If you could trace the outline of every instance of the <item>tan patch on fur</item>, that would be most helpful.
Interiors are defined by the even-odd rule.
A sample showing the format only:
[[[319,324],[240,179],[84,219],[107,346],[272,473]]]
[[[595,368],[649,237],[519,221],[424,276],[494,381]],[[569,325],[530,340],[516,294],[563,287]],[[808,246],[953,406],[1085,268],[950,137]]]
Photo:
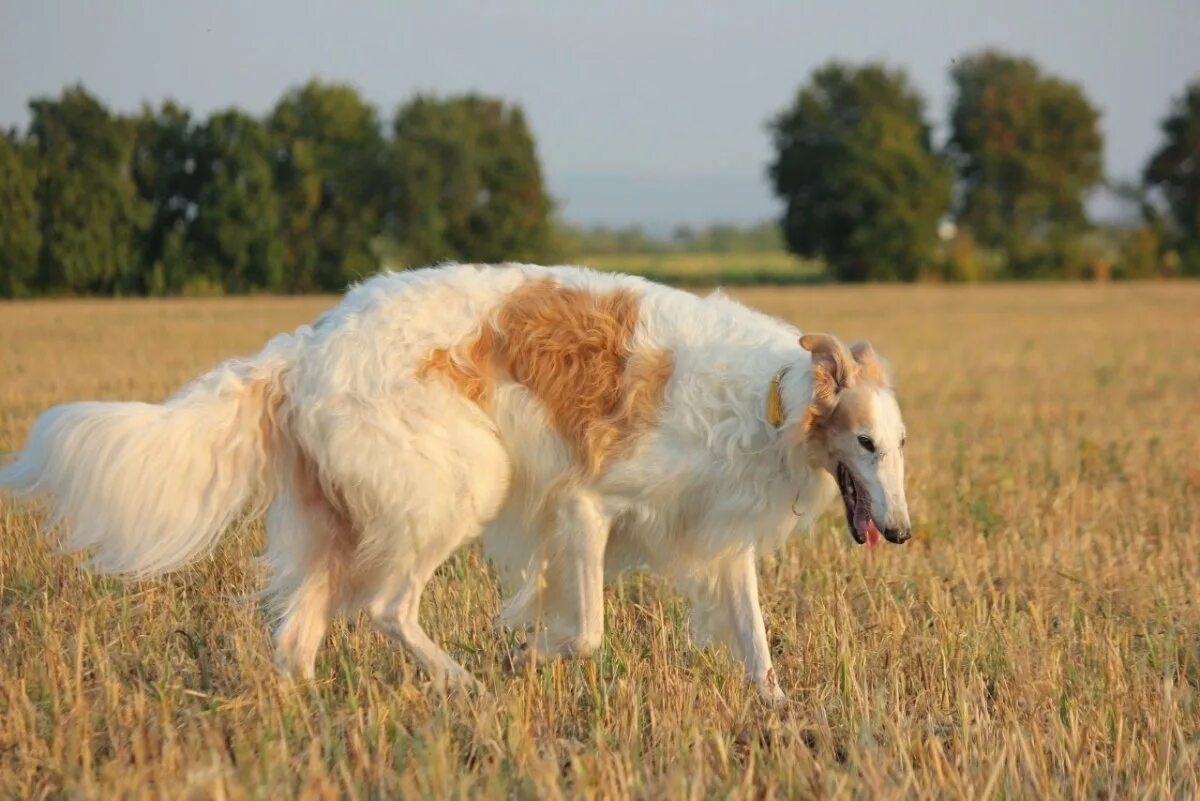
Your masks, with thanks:
[[[891,382],[885,362],[878,355],[869,342],[861,341],[851,346],[850,351],[857,365],[858,373],[862,380],[884,387],[891,387]]]
[[[840,389],[837,383],[825,368],[814,366],[812,372],[812,395],[802,423],[802,431],[810,431],[826,418],[836,406]]]
[[[486,325],[460,357],[450,348],[436,348],[427,355],[417,371],[418,377],[424,378],[434,375],[440,375],[451,381],[462,395],[482,407],[490,405],[495,382],[493,355],[495,344],[494,328]]]
[[[872,422],[869,402],[870,396],[867,392],[863,392],[861,385],[842,392],[837,404],[829,418],[829,426],[838,430],[859,431],[869,428]]]
[[[264,449],[270,449],[279,429],[278,415],[284,401],[284,396],[280,378],[275,378],[256,381],[249,387],[247,407],[262,410],[258,423]]]
[[[311,575],[325,570],[329,583],[328,590],[330,603],[335,608],[355,592],[355,573],[354,566],[360,543],[360,532],[353,522],[346,499],[338,487],[329,480],[309,454],[297,447],[293,479],[298,501],[319,532],[309,554]]]
[[[807,334],[800,338],[800,345],[812,353],[812,396],[801,428],[806,433],[835,419],[839,422],[850,414],[857,424],[865,419],[862,397],[852,389],[862,383],[890,388],[890,382],[885,366],[868,342],[860,342],[848,349],[838,338],[827,334]]]
[[[607,459],[623,450],[657,418],[673,368],[672,354],[662,351],[632,353],[632,341],[640,309],[636,295],[624,289],[598,295],[560,286],[548,279],[529,283],[514,291],[465,349],[434,348],[418,369],[418,376],[441,375],[449,379],[463,396],[485,408],[491,403],[497,378],[500,374],[528,388],[545,406],[556,429],[573,448],[587,474],[598,474]]]
[[[801,427],[804,432],[810,431],[826,419],[835,408],[842,390],[854,384],[857,371],[853,357],[840,340],[829,334],[815,333],[802,336],[799,341],[801,346],[810,352],[812,357],[812,395]]]
[[[633,353],[628,360],[624,378],[624,399],[620,413],[614,421],[614,426],[621,432],[613,452],[619,453],[631,444],[638,434],[652,426],[656,422],[664,400],[666,387],[674,371],[674,360],[671,352],[660,350]]]

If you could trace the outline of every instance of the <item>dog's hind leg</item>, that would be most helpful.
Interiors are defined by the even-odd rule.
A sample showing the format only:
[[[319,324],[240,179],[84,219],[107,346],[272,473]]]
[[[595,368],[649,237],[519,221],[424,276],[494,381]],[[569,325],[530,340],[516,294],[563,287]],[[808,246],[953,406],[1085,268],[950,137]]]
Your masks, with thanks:
[[[396,460],[391,470],[382,472],[388,483],[365,482],[357,489],[370,492],[378,512],[365,530],[355,573],[370,582],[360,594],[376,627],[402,645],[435,681],[453,685],[475,685],[471,675],[429,637],[418,620],[422,593],[439,565],[464,544],[480,536],[486,524],[496,516],[509,489],[511,466],[508,456],[492,429],[462,421],[455,429],[430,428],[424,439],[415,439],[391,456]]]
[[[600,500],[589,492],[576,491],[564,500],[558,511],[550,538],[544,543],[542,579],[545,583],[540,599],[541,627],[516,660],[518,664],[528,660],[539,661],[560,656],[575,657],[587,656],[602,644],[604,629],[604,567],[605,549],[612,521],[604,512]]]
[[[268,512],[267,523],[268,546],[266,560],[272,575],[267,594],[279,621],[275,632],[276,664],[284,674],[296,678],[313,678],[316,655],[332,617],[346,596],[355,535],[349,520],[325,496],[312,462],[302,455],[293,453],[284,459],[283,481]]]
[[[333,614],[334,601],[330,577],[326,571],[320,571],[305,578],[286,601],[286,608],[274,635],[276,650],[275,663],[283,674],[292,678],[311,679],[315,677],[315,658]]]
[[[380,582],[367,606],[371,619],[380,630],[403,647],[436,682],[443,682],[448,686],[477,686],[475,679],[427,635],[419,621],[419,608],[423,591],[439,565],[463,543],[478,535],[482,527],[474,521],[469,525],[460,524],[455,531],[442,530],[437,538],[430,541],[411,556],[404,568]]]

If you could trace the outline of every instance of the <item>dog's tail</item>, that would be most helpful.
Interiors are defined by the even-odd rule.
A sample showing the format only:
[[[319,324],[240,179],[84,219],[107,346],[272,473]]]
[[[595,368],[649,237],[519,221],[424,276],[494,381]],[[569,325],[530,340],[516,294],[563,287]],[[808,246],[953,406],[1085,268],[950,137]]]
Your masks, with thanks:
[[[297,346],[295,337],[286,335],[274,338],[261,353],[249,359],[228,361],[189,385],[163,404],[83,402],[55,406],[38,419],[16,461],[0,471],[0,486],[22,495],[45,495],[56,520],[65,524],[67,549],[92,551],[91,565],[103,571],[148,575],[178,568],[212,549],[223,531],[256,500],[255,512],[260,512],[272,493],[270,444],[276,430],[276,416],[282,396],[281,377]]]

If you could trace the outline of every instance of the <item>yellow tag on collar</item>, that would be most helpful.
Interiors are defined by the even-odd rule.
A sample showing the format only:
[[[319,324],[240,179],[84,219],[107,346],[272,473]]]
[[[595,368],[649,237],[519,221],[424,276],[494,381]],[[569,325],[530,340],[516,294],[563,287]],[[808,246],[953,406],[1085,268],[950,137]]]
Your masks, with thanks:
[[[770,383],[767,399],[767,406],[766,413],[768,422],[776,428],[781,427],[785,419],[781,389],[781,383],[789,368],[785,366],[773,376]]]

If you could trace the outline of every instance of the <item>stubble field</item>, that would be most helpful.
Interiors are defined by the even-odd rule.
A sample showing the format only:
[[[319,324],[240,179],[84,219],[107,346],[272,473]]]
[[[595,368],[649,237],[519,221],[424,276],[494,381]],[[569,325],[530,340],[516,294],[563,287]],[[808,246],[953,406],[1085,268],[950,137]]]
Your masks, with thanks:
[[[162,579],[132,582],[91,575],[50,547],[33,508],[0,498],[0,796],[21,798],[564,797],[1191,797],[1200,779],[1200,284],[1077,286],[799,288],[738,291],[737,297],[805,328],[871,340],[894,365],[909,432],[909,496],[917,533],[906,547],[854,548],[837,513],[761,565],[764,610],[787,705],[766,710],[725,654],[695,649],[688,641],[685,604],[653,578],[629,577],[608,591],[606,642],[597,657],[512,677],[501,668],[511,640],[492,633],[497,591],[475,548],[464,551],[441,570],[421,608],[427,629],[490,688],[486,697],[444,697],[365,619],[339,622],[320,654],[316,682],[289,686],[274,675],[267,627],[258,606],[260,527],[230,534],[214,557]],[[241,299],[0,304],[0,452],[17,450],[36,415],[53,403],[79,399],[160,399],[225,356],[253,352],[272,334],[310,320],[334,299]]]

